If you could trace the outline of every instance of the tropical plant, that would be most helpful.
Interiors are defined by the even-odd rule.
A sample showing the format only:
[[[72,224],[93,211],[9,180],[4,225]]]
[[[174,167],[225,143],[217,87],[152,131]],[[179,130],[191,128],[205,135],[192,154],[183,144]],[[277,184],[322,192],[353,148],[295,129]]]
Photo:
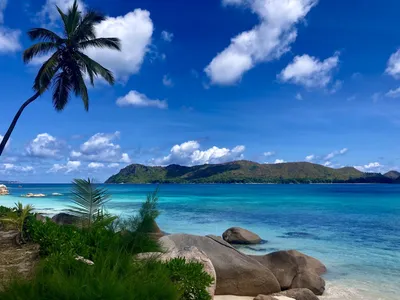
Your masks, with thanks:
[[[18,231],[18,233],[16,237],[16,240],[19,244],[18,240],[20,239],[24,244],[26,241],[24,237],[24,227],[26,223],[26,221],[29,216],[33,212],[34,208],[33,206],[28,204],[24,206],[21,202],[17,202],[19,203],[15,203],[15,207],[13,208],[12,212],[10,212],[4,217],[0,218],[1,223],[2,222],[7,223],[15,227]]]
[[[83,224],[84,225],[90,228],[95,220],[98,219],[104,222],[104,217],[103,208],[106,203],[110,200],[110,195],[106,189],[97,187],[94,184],[92,179],[74,179],[73,183],[72,194],[73,196],[71,200],[73,201],[75,205],[70,207],[69,211],[76,216],[79,217]]]
[[[71,92],[82,99],[86,111],[89,111],[89,96],[84,77],[88,78],[93,86],[95,77],[101,76],[107,82],[112,85],[115,81],[113,73],[85,54],[85,50],[89,48],[107,48],[116,50],[120,50],[120,40],[117,38],[100,38],[96,37],[95,26],[105,20],[105,16],[92,10],[83,15],[78,9],[77,1],[75,0],[71,8],[65,14],[58,6],[57,9],[63,24],[63,35],[61,36],[50,30],[43,28],[35,28],[28,31],[28,35],[31,41],[39,41],[24,51],[23,56],[24,63],[29,63],[36,57],[50,56],[41,67],[34,81],[33,87],[35,94],[24,103],[19,109],[1,142],[0,147],[0,155],[1,155],[15,127],[17,122],[25,108],[39,97],[51,86],[53,95],[52,96],[54,108],[58,111],[62,111],[69,101]]]

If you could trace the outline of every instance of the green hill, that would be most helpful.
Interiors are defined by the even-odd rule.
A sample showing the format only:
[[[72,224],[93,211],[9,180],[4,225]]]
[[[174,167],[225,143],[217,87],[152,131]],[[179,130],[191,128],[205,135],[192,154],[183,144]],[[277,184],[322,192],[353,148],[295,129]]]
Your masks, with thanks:
[[[384,176],[392,179],[395,180],[400,178],[400,172],[394,171],[390,171],[386,173],[385,172]]]
[[[153,167],[136,164],[128,166],[109,178],[105,183],[338,183],[342,182],[357,183],[371,183],[375,182],[380,183],[391,183],[393,180],[380,174],[370,174],[364,173],[352,167],[348,167],[335,169],[316,164],[305,162],[300,162],[276,164],[263,164],[247,161],[236,161],[222,164],[211,164],[189,167],[177,165],[170,165],[166,167]]]

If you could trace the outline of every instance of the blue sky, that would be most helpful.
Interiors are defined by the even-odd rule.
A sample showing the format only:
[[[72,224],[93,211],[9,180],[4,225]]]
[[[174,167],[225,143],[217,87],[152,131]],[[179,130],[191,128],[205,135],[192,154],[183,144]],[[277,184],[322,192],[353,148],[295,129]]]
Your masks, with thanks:
[[[383,171],[400,168],[399,144],[397,140],[400,128],[400,24],[398,17],[399,1],[383,0],[373,6],[369,1],[287,0],[207,0],[199,1],[173,0],[101,1],[88,0],[79,2],[81,9],[91,8],[102,11],[110,18],[96,28],[99,35],[120,37],[122,42],[122,53],[88,50],[89,54],[114,72],[118,82],[113,88],[99,81],[90,90],[90,111],[85,113],[81,100],[73,97],[63,113],[54,112],[48,92],[25,110],[0,161],[0,179],[28,182],[68,182],[75,177],[94,177],[100,182],[130,163],[161,165],[176,163],[187,165],[224,162],[237,159],[247,159],[260,162],[309,161],[334,167],[355,166],[364,171]],[[65,9],[73,0],[0,1],[0,77],[2,84],[0,134],[4,135],[14,114],[25,100],[32,95],[32,83],[43,57],[25,66],[21,58],[23,49],[31,45],[25,33],[29,28],[45,26],[60,31],[55,4]]]

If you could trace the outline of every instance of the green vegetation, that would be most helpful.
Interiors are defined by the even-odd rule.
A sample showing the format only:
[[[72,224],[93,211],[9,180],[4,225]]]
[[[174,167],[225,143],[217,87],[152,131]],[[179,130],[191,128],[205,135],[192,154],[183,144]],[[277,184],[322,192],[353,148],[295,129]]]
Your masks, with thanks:
[[[156,207],[158,199],[157,191],[148,195],[147,200],[143,203],[138,215],[125,220],[110,216],[104,212],[102,206],[109,198],[107,191],[95,188],[91,180],[74,180],[74,200],[79,206],[78,214],[81,220],[75,225],[59,225],[48,219],[44,222],[37,220],[30,212],[25,219],[22,230],[28,239],[40,245],[40,254],[42,259],[31,280],[16,278],[0,294],[0,299],[44,299],[48,300],[73,299],[90,300],[94,299],[161,300],[207,300],[211,299],[205,289],[214,281],[204,270],[200,263],[187,262],[183,259],[173,259],[167,262],[161,262],[153,260],[134,260],[135,255],[139,253],[160,251],[158,243],[147,234],[159,213]],[[0,213],[4,215],[15,212],[0,206]]]
[[[24,228],[26,225],[28,218],[32,213],[34,209],[32,205],[28,205],[24,206],[21,202],[17,202],[19,203],[15,203],[15,207],[9,211],[5,211],[4,216],[0,217],[0,221],[5,225],[6,229],[8,224],[10,227],[18,230],[18,235],[16,241],[19,243],[26,243],[25,236]]]
[[[188,167],[176,165],[172,165],[165,167],[152,167],[135,164],[129,166],[123,169],[117,174],[110,177],[105,183],[288,183],[358,183],[392,183],[393,180],[380,174],[369,174],[361,172],[352,167],[348,167],[335,169],[316,164],[304,162],[275,164],[260,164],[248,161],[236,161],[229,163]]]
[[[94,78],[100,76],[110,84],[114,84],[114,76],[109,70],[105,68],[85,54],[85,49],[92,47],[120,50],[120,41],[116,38],[100,38],[96,37],[95,26],[105,20],[105,16],[101,14],[90,10],[84,15],[79,11],[77,1],[75,0],[71,8],[65,13],[57,7],[63,26],[63,36],[44,28],[37,28],[31,29],[28,33],[30,40],[38,42],[24,51],[23,58],[24,62],[28,63],[38,56],[47,56],[51,54],[50,58],[44,62],[35,79],[33,87],[35,94],[22,105],[13,120],[0,145],[0,155],[1,155],[17,123],[19,118],[26,107],[33,102],[47,90],[52,87],[53,93],[52,97],[54,108],[58,111],[62,111],[65,107],[69,100],[71,92],[82,99],[85,110],[89,110],[89,99],[88,92],[84,78],[87,75],[92,85],[94,85]]]

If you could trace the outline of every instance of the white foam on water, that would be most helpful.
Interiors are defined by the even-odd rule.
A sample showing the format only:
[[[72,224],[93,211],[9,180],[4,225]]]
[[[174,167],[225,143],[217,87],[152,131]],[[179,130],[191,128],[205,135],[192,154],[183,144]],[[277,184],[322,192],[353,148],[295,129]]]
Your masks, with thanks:
[[[360,281],[353,280],[349,281],[331,281],[326,283],[326,290],[323,296],[318,297],[322,300],[393,300],[397,298],[388,295],[384,296],[378,291],[374,290],[374,288],[369,285]]]

